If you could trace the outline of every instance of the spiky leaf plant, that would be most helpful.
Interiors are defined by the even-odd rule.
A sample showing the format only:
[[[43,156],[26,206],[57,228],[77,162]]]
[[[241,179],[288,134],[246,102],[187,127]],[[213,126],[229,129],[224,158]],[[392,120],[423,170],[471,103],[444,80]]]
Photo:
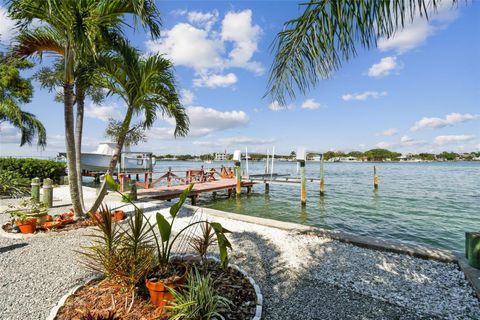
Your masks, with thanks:
[[[179,291],[169,288],[168,289],[175,298],[172,306],[167,307],[170,314],[170,320],[176,320],[181,319],[185,320],[212,319],[224,319],[218,311],[221,308],[227,308],[233,303],[225,297],[220,296],[214,287],[214,283],[210,276],[210,275],[203,276],[198,270],[194,269],[190,273],[187,280],[187,284]]]

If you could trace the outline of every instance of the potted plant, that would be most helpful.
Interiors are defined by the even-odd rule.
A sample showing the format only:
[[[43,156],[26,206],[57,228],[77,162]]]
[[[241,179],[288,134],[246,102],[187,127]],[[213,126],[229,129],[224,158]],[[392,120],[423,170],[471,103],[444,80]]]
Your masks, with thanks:
[[[114,220],[118,222],[119,221],[123,220],[125,216],[124,211],[122,210],[114,210],[113,214]]]
[[[47,221],[48,211],[48,210],[43,203],[38,202],[33,199],[27,199],[29,200],[24,200],[19,204],[21,205],[17,208],[17,212],[22,212],[26,214],[26,216],[33,218],[36,218],[37,224],[41,225],[45,222]]]
[[[24,234],[28,234],[35,233],[36,230],[37,218],[32,217],[28,216],[25,212],[19,211],[16,212],[11,215],[16,218],[15,219],[15,223],[18,227],[19,228],[21,233]]]
[[[172,228],[178,213],[186,200],[193,187],[192,183],[180,194],[179,201],[170,208],[169,213],[172,219],[170,223],[160,212],[156,212],[156,223],[160,236],[159,238],[152,229],[152,234],[156,245],[158,261],[157,266],[148,275],[145,281],[147,287],[149,291],[152,303],[158,307],[164,307],[167,301],[173,300],[173,297],[168,288],[175,289],[179,286],[185,283],[187,275],[187,269],[185,265],[177,260],[172,259],[172,248],[178,238],[187,230],[195,225],[208,223],[215,232],[220,254],[221,267],[228,267],[228,249],[232,247],[225,234],[229,232],[220,225],[222,224],[202,220],[193,222],[184,227],[174,236],[172,236]],[[118,192],[118,184],[114,181],[112,176],[108,175],[104,179],[111,189]]]

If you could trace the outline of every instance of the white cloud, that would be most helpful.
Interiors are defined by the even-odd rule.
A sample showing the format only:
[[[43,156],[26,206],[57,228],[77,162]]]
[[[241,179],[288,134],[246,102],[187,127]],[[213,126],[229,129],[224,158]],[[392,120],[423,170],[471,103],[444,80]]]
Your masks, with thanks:
[[[387,142],[380,142],[376,144],[375,147],[379,148],[384,149],[391,147],[392,144]]]
[[[264,69],[261,63],[252,60],[254,54],[258,49],[258,43],[263,29],[253,23],[251,9],[238,12],[229,11],[223,19],[220,28],[214,28],[219,13],[215,11],[207,12],[200,12],[194,11],[181,13],[182,16],[186,16],[189,23],[183,22],[177,24],[169,30],[164,31],[162,38],[154,41],[150,40],[145,42],[148,53],[158,53],[165,54],[174,64],[193,68],[198,76],[195,80],[201,80],[203,76],[213,77],[229,68],[243,68],[259,74],[263,73]],[[232,73],[229,73],[229,80],[232,81]]]
[[[214,141],[194,141],[193,144],[195,145],[207,147],[224,147],[235,146],[256,145],[267,145],[272,143],[276,140],[272,139],[261,139],[249,137],[241,136],[235,136],[233,137],[221,138]]]
[[[443,135],[435,137],[435,138],[433,142],[437,145],[443,145],[456,143],[461,142],[470,141],[475,139],[475,135]]]
[[[20,144],[21,139],[21,135],[20,130],[15,127],[9,123],[5,122],[0,122],[0,140],[2,144],[10,144],[8,143]]]
[[[381,51],[394,50],[401,54],[414,48],[422,44],[430,36],[434,34],[439,30],[446,28],[448,24],[455,20],[458,16],[458,11],[452,8],[452,1],[443,1],[439,3],[437,12],[433,12],[430,10],[429,16],[430,22],[416,14],[414,18],[414,22],[407,22],[404,28],[396,33],[391,37],[387,39],[383,38],[378,40],[378,47]]]
[[[244,127],[249,123],[249,116],[243,111],[222,111],[211,108],[199,106],[192,106],[185,109],[190,120],[190,130],[188,136],[191,137],[201,137],[216,132],[233,128]],[[170,118],[165,120],[173,127],[158,127],[152,128],[148,134],[151,139],[172,139],[173,137],[175,121]]]
[[[350,101],[355,100],[364,101],[369,98],[373,98],[376,99],[380,97],[385,96],[388,94],[386,91],[379,92],[375,91],[366,91],[366,92],[358,94],[346,94],[341,97],[345,101]]]
[[[187,23],[179,23],[169,30],[164,31],[163,36],[160,40],[150,40],[146,42],[147,50],[152,53],[158,53],[165,54],[172,60],[174,64],[190,67],[198,71],[214,68],[221,68],[224,62],[221,56],[224,49],[223,44],[220,40],[211,38],[206,30],[197,28]]]
[[[480,114],[474,115],[467,113],[468,114],[452,113],[443,118],[433,117],[429,118],[425,117],[415,123],[413,127],[409,130],[414,131],[426,128],[440,128],[457,124],[469,121],[480,119]]]
[[[269,104],[268,108],[273,111],[277,112],[278,111],[284,110],[285,108],[276,100],[274,101],[273,102]]]
[[[370,67],[368,71],[368,75],[371,77],[376,77],[376,78],[385,76],[390,74],[390,73],[398,68],[397,61],[396,62],[397,57],[391,56],[383,58],[382,58],[379,63],[374,64]]]
[[[315,101],[315,99],[306,99],[301,106],[302,109],[311,109],[311,110],[320,108],[320,106],[321,106],[319,102]]]
[[[384,130],[381,134],[384,136],[392,136],[396,135],[399,131],[397,128],[391,128]]]
[[[213,74],[209,75],[205,74],[198,75],[201,77],[193,79],[193,83],[195,87],[207,87],[211,88],[222,87],[227,87],[235,84],[238,80],[237,76],[233,73],[229,73],[225,75],[217,74]]]
[[[212,27],[218,20],[219,14],[218,10],[212,10],[214,11],[207,12],[191,11],[187,13],[187,18],[190,23],[198,26],[199,27],[203,28],[207,31],[210,31]]]
[[[6,45],[8,45],[13,37],[14,37],[16,33],[15,24],[14,20],[13,20],[8,17],[7,10],[1,6],[0,7],[0,43],[2,43]]]
[[[399,144],[399,146],[408,146],[423,145],[427,144],[427,142],[423,140],[415,140],[412,138],[405,135],[401,137]]]
[[[184,89],[180,90],[180,100],[182,105],[191,105],[193,102],[195,98],[195,96],[193,92],[187,89]]]
[[[258,49],[258,43],[262,30],[258,25],[254,25],[252,19],[252,10],[244,10],[239,12],[228,12],[225,16],[222,22],[221,38],[225,41],[233,41],[234,46],[229,55],[230,59],[229,64],[230,66],[246,68],[259,74],[262,74],[264,70],[262,66],[258,62],[250,61],[253,55]]]
[[[89,103],[91,104],[85,109],[85,113],[86,117],[100,120],[105,122],[112,118],[116,120],[120,120],[124,118],[118,106],[114,103],[107,105],[98,105],[93,103]]]

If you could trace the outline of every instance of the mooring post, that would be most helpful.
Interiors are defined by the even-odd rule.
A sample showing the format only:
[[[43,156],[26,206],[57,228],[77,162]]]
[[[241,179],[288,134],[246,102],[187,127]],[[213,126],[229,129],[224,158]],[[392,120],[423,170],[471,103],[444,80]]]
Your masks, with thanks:
[[[129,197],[131,201],[137,200],[137,190],[136,181],[131,181],[130,184],[130,188]]]
[[[324,179],[324,157],[322,153],[320,163],[320,196],[323,196],[325,192]]]
[[[304,206],[306,205],[306,200],[307,196],[306,189],[306,185],[305,166],[305,162],[304,160],[300,160],[300,166],[301,184],[301,205]]]
[[[379,181],[377,173],[376,166],[374,166],[374,189],[376,190],[378,189],[378,185]]]
[[[466,235],[466,257],[468,261],[468,264],[474,268],[479,269],[480,269],[480,232],[467,232]]]
[[[235,161],[236,180],[236,195],[239,196],[240,196],[241,192],[241,174],[240,161]]]
[[[269,183],[267,182],[265,182],[265,194],[269,194]]]
[[[40,200],[40,178],[36,177],[37,178],[33,178],[31,182],[31,197],[33,201],[39,202]]]
[[[46,178],[43,182],[43,204],[50,208],[53,206],[53,190],[52,181],[50,178]]]

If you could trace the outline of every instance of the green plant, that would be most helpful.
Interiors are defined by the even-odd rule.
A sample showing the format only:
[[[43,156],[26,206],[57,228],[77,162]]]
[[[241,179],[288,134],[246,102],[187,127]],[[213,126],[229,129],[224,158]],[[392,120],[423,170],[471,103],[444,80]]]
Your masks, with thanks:
[[[231,301],[219,295],[215,289],[213,281],[209,275],[203,276],[201,274],[198,270],[194,269],[189,275],[187,280],[187,284],[179,291],[169,288],[168,289],[175,299],[172,303],[173,305],[167,307],[170,314],[170,320],[185,319],[185,320],[190,319],[194,320],[203,319],[224,319],[218,312],[219,308],[228,308],[232,303]]]
[[[201,228],[201,232],[200,235],[192,236],[190,245],[199,255],[203,266],[205,261],[207,252],[209,247],[215,242],[215,234],[211,225],[207,222],[200,224]]]
[[[56,181],[58,181],[60,177],[66,175],[65,164],[57,162],[50,160],[43,160],[28,158],[0,158],[0,172],[7,171],[14,172],[18,173],[21,177],[27,179],[31,179],[37,177],[41,179],[50,178]]]
[[[18,172],[14,171],[4,170],[0,170],[0,195],[6,195],[10,197],[16,198],[24,196],[28,194],[30,185],[30,181],[22,177]]]
[[[231,249],[231,245],[225,234],[229,232],[218,223],[203,220],[194,222],[181,229],[175,236],[172,236],[172,228],[178,213],[186,200],[193,187],[192,183],[179,195],[179,201],[170,207],[169,213],[172,219],[170,223],[160,212],[156,212],[156,225],[160,234],[160,239],[155,232],[152,232],[156,245],[158,258],[158,276],[160,277],[168,273],[169,267],[171,260],[172,249],[177,239],[186,231],[190,228],[198,224],[207,223],[211,226],[215,233],[220,255],[221,266],[225,268],[228,264],[228,249]],[[119,187],[111,175],[106,175],[105,180],[110,188],[122,195],[122,193],[118,191]],[[130,203],[135,206],[133,202]],[[148,224],[148,219],[146,219]]]
[[[29,221],[30,221],[35,218],[28,215],[27,212],[23,211],[13,211],[15,212],[11,212],[10,215],[13,220],[13,221],[21,223],[26,223]]]
[[[106,315],[102,314],[96,314],[89,312],[80,319],[84,320],[117,320],[121,318],[116,315],[116,312],[112,311],[108,311],[108,312]]]

